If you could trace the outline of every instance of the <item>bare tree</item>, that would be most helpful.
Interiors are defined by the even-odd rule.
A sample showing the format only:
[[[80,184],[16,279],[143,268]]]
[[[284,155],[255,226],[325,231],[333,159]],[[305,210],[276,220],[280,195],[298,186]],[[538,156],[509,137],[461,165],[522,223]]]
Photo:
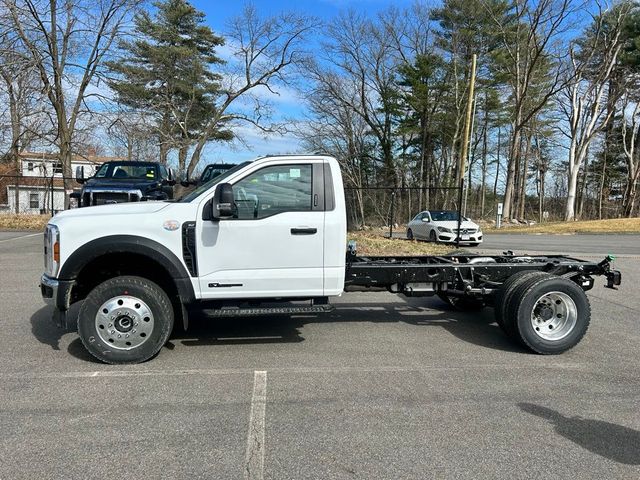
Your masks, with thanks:
[[[313,64],[309,66],[309,73],[314,81],[363,119],[379,146],[382,175],[387,186],[395,186],[396,178],[394,159],[395,136],[393,130],[393,122],[396,111],[396,51],[388,40],[387,29],[351,11],[338,17],[326,30],[328,41],[324,46],[326,65]],[[339,77],[349,84],[349,89],[336,89],[335,77]]]
[[[2,0],[11,20],[11,25],[22,44],[31,56],[45,93],[54,111],[57,130],[57,142],[67,192],[71,189],[71,163],[74,133],[81,115],[88,110],[90,98],[100,96],[99,91],[89,92],[89,87],[95,84],[100,74],[102,65],[114,42],[123,32],[126,22],[140,0],[102,0],[98,1],[84,0]]]
[[[285,13],[269,17],[261,17],[253,5],[247,4],[241,15],[230,21],[225,37],[232,51],[232,60],[223,85],[224,93],[212,116],[196,140],[188,164],[187,173],[190,178],[200,159],[204,147],[222,125],[240,122],[248,123],[265,133],[283,133],[284,126],[271,121],[271,105],[259,93],[265,90],[277,96],[279,86],[287,85],[290,81],[289,75],[293,67],[305,60],[304,42],[307,36],[318,27],[319,23],[316,19],[294,13]]]
[[[568,100],[568,107],[561,104],[568,118],[569,128],[568,134],[570,139],[569,152],[568,193],[564,216],[566,221],[574,220],[576,215],[575,211],[578,182],[578,175],[585,161],[590,146],[596,134],[603,130],[612,118],[613,110],[606,108],[609,82],[622,45],[621,36],[624,21],[629,12],[629,4],[623,3],[606,13],[598,3],[599,11],[592,25],[579,46],[572,45],[569,52],[571,64],[571,78],[564,93]]]
[[[361,227],[366,225],[365,198],[364,188],[367,181],[367,167],[371,161],[370,154],[372,148],[371,141],[367,135],[368,127],[365,121],[345,103],[341,99],[356,95],[358,92],[348,91],[349,84],[335,75],[326,80],[332,84],[332,88],[326,88],[326,82],[307,92],[308,103],[312,118],[303,125],[298,134],[304,141],[309,151],[320,151],[328,153],[334,156],[340,164],[345,181],[345,185],[348,189],[347,201],[349,202],[350,222]],[[341,95],[337,96],[330,92],[341,91]]]
[[[622,124],[622,140],[625,159],[627,167],[627,183],[623,199],[623,214],[628,217],[633,216],[635,205],[637,190],[637,185],[640,179],[640,152],[638,152],[640,139],[640,102],[637,98],[631,99],[629,94],[626,94],[622,103],[622,111],[632,110],[630,114],[626,116],[623,113]]]
[[[507,171],[503,214],[505,218],[511,218],[514,213],[513,203],[516,186],[516,166],[520,165],[522,131],[536,114],[561,90],[563,77],[558,59],[563,55],[557,42],[567,28],[566,21],[573,11],[571,0],[542,0],[535,2],[528,0],[517,0],[513,3],[511,21],[506,22],[504,17],[494,17],[495,25],[501,36],[506,61],[501,63],[502,74],[506,75],[510,86],[512,107],[511,122],[511,134],[507,164]]]

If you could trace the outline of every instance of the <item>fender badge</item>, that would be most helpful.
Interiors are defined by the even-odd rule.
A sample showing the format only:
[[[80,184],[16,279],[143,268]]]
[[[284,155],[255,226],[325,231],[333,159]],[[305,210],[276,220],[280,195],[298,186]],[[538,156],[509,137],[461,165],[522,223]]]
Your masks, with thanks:
[[[180,223],[176,220],[168,220],[163,223],[163,228],[168,231],[174,231],[178,229],[180,225]]]

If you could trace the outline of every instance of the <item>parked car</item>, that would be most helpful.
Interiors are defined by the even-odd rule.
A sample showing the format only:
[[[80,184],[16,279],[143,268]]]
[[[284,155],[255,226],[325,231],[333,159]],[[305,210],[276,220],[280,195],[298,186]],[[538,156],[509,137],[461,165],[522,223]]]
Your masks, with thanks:
[[[407,239],[426,240],[433,242],[455,243],[457,239],[456,233],[458,229],[458,212],[454,211],[436,210],[419,212],[409,223],[407,227]],[[483,242],[483,234],[480,226],[463,216],[460,226],[460,243],[470,246],[476,246]]]
[[[76,181],[83,185],[82,190],[73,193],[71,197],[77,199],[79,207],[150,200],[165,200],[173,198],[173,187],[176,183],[171,170],[160,163],[156,163],[133,161],[115,161],[102,164],[93,177],[85,179],[83,167],[78,167],[76,174]]]

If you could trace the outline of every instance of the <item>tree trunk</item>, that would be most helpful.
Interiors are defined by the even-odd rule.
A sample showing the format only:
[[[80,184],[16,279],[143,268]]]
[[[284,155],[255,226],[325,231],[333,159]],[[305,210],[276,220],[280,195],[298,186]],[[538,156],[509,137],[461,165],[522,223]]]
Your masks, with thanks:
[[[525,217],[526,190],[527,182],[527,175],[529,162],[529,158],[531,143],[531,132],[529,132],[526,137],[526,142],[524,155],[522,168],[521,172],[520,189],[520,200],[518,212],[518,216],[522,219],[526,218]]]
[[[509,154],[509,158],[507,160],[507,175],[503,207],[503,213],[504,219],[510,219],[512,215],[512,207],[514,194],[514,190],[516,167],[519,161],[520,145],[520,130],[516,121],[512,126],[513,131]]]
[[[573,141],[570,147],[569,160],[568,194],[565,209],[565,221],[575,221],[575,209],[576,199],[579,168],[580,162],[576,160],[576,156],[579,154],[575,151],[577,147]]]
[[[498,127],[497,149],[496,168],[496,172],[495,176],[493,192],[494,198],[497,198],[497,188],[500,170],[500,161],[501,139],[501,129],[502,128]]]
[[[586,192],[586,186],[588,178],[588,154],[586,154],[585,161],[583,171],[581,186],[580,191],[580,195],[577,212],[577,218],[582,220],[583,216],[584,204],[584,199]]]
[[[64,209],[70,209],[69,200],[70,200],[69,195],[73,190],[72,167],[72,155],[71,132],[64,125],[61,129],[59,125],[59,160],[62,165],[62,169],[64,192]],[[52,212],[54,209],[52,205]]]

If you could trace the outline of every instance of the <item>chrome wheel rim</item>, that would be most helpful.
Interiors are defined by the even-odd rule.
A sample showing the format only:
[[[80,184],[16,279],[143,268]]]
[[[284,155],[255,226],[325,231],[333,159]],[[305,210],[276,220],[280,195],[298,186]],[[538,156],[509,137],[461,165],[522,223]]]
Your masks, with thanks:
[[[99,308],[95,318],[95,328],[100,339],[107,345],[119,350],[130,350],[138,347],[145,343],[150,337],[154,327],[154,316],[149,306],[142,300],[136,297],[125,295],[121,295],[109,299]]]
[[[549,292],[539,297],[535,304],[531,313],[531,324],[536,335],[545,340],[552,341],[557,341],[562,339],[569,335],[574,328],[577,322],[577,308],[573,299],[566,293],[554,291],[555,292]]]

